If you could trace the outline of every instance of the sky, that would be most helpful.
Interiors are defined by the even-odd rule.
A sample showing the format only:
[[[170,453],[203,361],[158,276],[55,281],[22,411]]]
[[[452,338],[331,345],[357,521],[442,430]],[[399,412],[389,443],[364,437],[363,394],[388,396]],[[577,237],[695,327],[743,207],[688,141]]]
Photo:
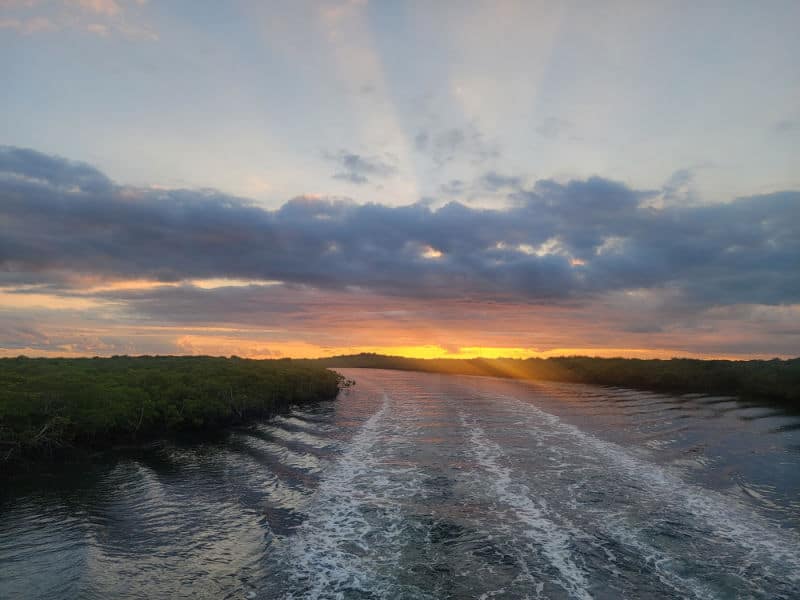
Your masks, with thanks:
[[[305,2],[110,0],[0,0],[0,355],[214,354],[258,357],[319,356],[366,351],[429,357],[595,355],[601,356],[762,358],[800,356],[800,2],[383,2],[364,0]]]

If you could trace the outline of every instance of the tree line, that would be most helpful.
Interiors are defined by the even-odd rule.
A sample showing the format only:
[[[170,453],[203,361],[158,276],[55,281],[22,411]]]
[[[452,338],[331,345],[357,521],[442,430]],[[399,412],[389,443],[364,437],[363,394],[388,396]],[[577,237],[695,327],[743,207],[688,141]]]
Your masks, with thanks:
[[[347,383],[342,376],[321,366],[289,360],[253,360],[237,358],[164,356],[152,357],[115,356],[110,358],[0,358],[0,460],[32,452],[50,453],[60,448],[78,445],[103,446],[122,441],[139,439],[181,430],[211,428],[269,415],[288,405],[335,397],[340,386]]]

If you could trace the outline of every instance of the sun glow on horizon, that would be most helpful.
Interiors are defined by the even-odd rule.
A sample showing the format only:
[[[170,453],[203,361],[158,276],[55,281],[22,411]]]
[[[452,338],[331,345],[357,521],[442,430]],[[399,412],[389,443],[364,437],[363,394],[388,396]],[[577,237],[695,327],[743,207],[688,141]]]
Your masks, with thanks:
[[[555,348],[546,350],[518,347],[472,346],[449,348],[438,345],[392,346],[347,346],[325,347],[301,341],[281,341],[243,339],[229,336],[237,330],[220,331],[220,335],[210,335],[199,332],[179,335],[176,340],[177,354],[188,355],[235,356],[252,359],[275,359],[279,358],[310,359],[363,354],[373,354],[423,360],[437,359],[460,360],[483,359],[489,360],[500,359],[522,360],[532,358],[549,358],[573,356],[582,356],[602,358],[627,358],[650,359],[690,358],[728,360],[747,360],[755,357],[731,354],[708,354],[679,350],[668,350],[637,348],[605,348],[601,347]],[[27,347],[24,351],[0,351],[0,356],[28,355],[57,356],[57,352],[40,353]],[[91,352],[80,352],[70,348],[64,348],[63,356],[93,356]],[[764,359],[776,357],[764,354],[755,356]]]

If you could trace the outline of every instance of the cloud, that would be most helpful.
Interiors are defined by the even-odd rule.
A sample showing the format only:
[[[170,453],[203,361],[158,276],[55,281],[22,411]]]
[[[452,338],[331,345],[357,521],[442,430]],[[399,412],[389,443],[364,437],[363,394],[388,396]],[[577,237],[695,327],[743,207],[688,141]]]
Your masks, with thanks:
[[[329,290],[300,285],[232,286],[208,289],[187,285],[134,289],[110,289],[100,295],[110,303],[127,307],[129,321],[116,314],[115,322],[105,321],[99,332],[95,309],[85,326],[48,324],[42,313],[26,320],[24,310],[17,310],[7,319],[12,326],[46,332],[46,340],[17,339],[18,348],[46,348],[67,343],[74,347],[97,347],[97,338],[116,346],[125,341],[139,352],[177,352],[176,335],[204,340],[206,354],[264,354],[263,348],[282,349],[285,355],[318,355],[330,351],[347,352],[388,343],[403,346],[436,345],[455,348],[463,346],[520,347],[548,351],[580,347],[592,354],[591,348],[651,348],[641,354],[668,356],[699,351],[716,355],[791,355],[797,352],[799,305],[787,306],[739,305],[699,309],[661,291],[612,292],[583,307],[556,303],[476,301],[472,299],[437,299],[390,297],[362,290]],[[9,330],[9,343],[25,334]]]
[[[31,182],[39,182],[55,189],[86,191],[110,191],[112,187],[111,181],[102,173],[93,167],[85,163],[63,159],[24,149],[0,146],[0,178],[18,179]]]
[[[555,139],[567,133],[573,129],[573,124],[566,120],[555,117],[547,117],[536,129],[537,133],[549,139]]]
[[[98,14],[109,16],[115,16],[121,12],[121,6],[114,0],[70,0],[70,3],[76,5],[84,10]]]
[[[705,161],[674,171],[662,186],[659,193],[654,193],[650,202],[650,206],[661,208],[671,205],[681,204],[685,205],[701,203],[701,198],[697,195],[695,184],[698,173],[705,170],[716,168],[715,164],[709,161]]]
[[[789,133],[797,129],[797,122],[792,120],[787,119],[783,119],[775,123],[772,128],[774,132],[781,134]]]
[[[662,207],[671,203],[682,202],[691,202],[694,198],[693,189],[692,189],[695,177],[695,169],[685,168],[674,171],[663,185],[659,197],[655,199],[653,205]]]
[[[24,19],[8,18],[4,18],[0,19],[0,29],[11,29],[23,34],[29,35],[41,32],[52,31],[59,28],[56,24],[48,18],[42,17],[32,17]]]
[[[14,30],[21,34],[28,35],[66,30],[86,32],[103,37],[117,34],[129,39],[148,40],[155,41],[159,36],[147,25],[141,21],[141,9],[147,3],[139,0],[125,4],[116,0],[66,0],[56,3],[45,3],[34,0],[5,0],[0,3],[0,11],[6,11],[5,15],[0,14],[0,29]]]
[[[466,182],[462,180],[458,179],[453,179],[440,185],[439,189],[443,194],[448,195],[462,195],[468,191],[468,186]]]
[[[324,155],[330,160],[338,164],[339,170],[332,177],[356,184],[364,184],[369,183],[370,178],[386,178],[395,174],[397,170],[394,166],[385,160],[378,157],[370,157],[348,152],[343,150],[337,153]]]
[[[521,177],[501,174],[495,171],[489,171],[471,182],[460,179],[452,179],[438,186],[440,193],[446,196],[458,197],[463,201],[469,201],[475,198],[481,198],[485,200],[488,192],[490,197],[497,197],[510,192],[523,190],[523,178]]]
[[[359,205],[338,199],[299,197],[270,212],[243,200],[208,190],[158,190],[117,186],[91,166],[8,146],[0,152],[0,267],[9,285],[38,284],[63,294],[77,277],[171,281],[206,278],[279,281],[328,291],[369,291],[389,298],[471,300],[498,303],[589,304],[609,293],[653,293],[680,305],[682,311],[737,304],[781,305],[800,302],[800,282],[795,273],[800,260],[800,192],[792,191],[736,199],[724,204],[653,208],[646,203],[655,194],[597,177],[560,183],[548,180],[511,192],[508,209],[471,208],[455,201],[437,209],[423,203],[397,207],[374,204]]]
[[[668,179],[663,188],[665,194],[670,194],[691,184],[694,178],[694,173],[692,169],[684,168],[686,169],[680,169],[674,172]]]
[[[24,7],[31,8],[41,0],[0,0],[0,9],[8,9],[15,8]]]
[[[103,24],[95,23],[91,23],[86,26],[86,30],[97,35],[104,36],[108,36],[110,32],[108,26]]]
[[[494,192],[506,189],[510,189],[512,190],[521,188],[523,181],[521,177],[513,176],[503,175],[493,171],[488,172],[482,177],[481,182],[484,188]]]
[[[496,145],[490,143],[473,123],[466,126],[440,129],[421,130],[414,136],[414,145],[417,151],[427,154],[439,166],[458,160],[467,160],[473,163],[481,163],[499,156],[500,152]]]

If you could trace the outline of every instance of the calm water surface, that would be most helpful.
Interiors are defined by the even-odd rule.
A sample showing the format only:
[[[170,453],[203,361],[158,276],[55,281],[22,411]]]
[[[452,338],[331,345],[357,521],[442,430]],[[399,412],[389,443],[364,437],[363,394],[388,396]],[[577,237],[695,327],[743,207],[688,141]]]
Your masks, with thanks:
[[[299,408],[285,415],[201,445],[176,444],[91,466],[58,468],[3,487],[0,493],[0,598],[653,598],[800,598],[800,418],[774,409],[748,406],[726,397],[678,396],[586,386],[370,370],[342,370],[358,384],[335,401]]]

